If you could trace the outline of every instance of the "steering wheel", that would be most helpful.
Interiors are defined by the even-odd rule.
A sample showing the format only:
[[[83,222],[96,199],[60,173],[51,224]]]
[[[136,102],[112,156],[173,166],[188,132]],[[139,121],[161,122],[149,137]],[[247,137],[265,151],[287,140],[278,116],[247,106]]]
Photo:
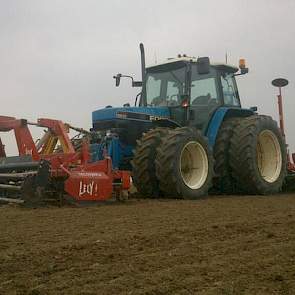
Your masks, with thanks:
[[[172,95],[171,95],[167,101],[168,106],[177,106],[179,103],[179,94],[174,94]],[[172,99],[175,98],[177,99]]]
[[[158,106],[162,105],[166,105],[166,100],[162,98],[159,96],[154,98],[153,99],[151,102],[152,105]]]

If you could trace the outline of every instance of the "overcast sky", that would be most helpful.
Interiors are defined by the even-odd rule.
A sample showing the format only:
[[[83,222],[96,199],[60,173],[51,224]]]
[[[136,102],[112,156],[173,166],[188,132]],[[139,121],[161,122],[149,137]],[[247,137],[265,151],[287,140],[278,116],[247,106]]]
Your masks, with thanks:
[[[227,51],[230,63],[237,64],[240,57],[245,57],[251,73],[238,79],[242,103],[245,107],[258,106],[260,112],[272,115],[277,118],[276,90],[271,85],[271,80],[279,76],[289,78],[290,84],[284,89],[287,133],[290,146],[295,151],[295,127],[295,81],[294,77],[295,29],[295,0],[289,0],[201,0],[191,0],[174,1],[163,0],[135,1],[62,0],[0,0],[0,83],[1,115],[10,115],[34,120],[39,117],[58,118],[84,128],[91,128],[91,112],[107,105],[120,106],[127,102],[133,103],[136,91],[130,87],[129,81],[123,81],[121,88],[115,88],[112,76],[118,72],[134,75],[140,79],[140,62],[138,44],[142,41],[145,45],[148,65],[182,53],[193,56],[209,56],[211,60],[224,62]],[[10,140],[7,146],[11,148]]]

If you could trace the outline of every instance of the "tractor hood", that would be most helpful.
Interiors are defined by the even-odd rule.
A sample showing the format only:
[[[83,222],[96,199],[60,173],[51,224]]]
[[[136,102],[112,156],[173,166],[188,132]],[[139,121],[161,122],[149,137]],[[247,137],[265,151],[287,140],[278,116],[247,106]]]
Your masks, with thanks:
[[[92,112],[92,121],[93,125],[101,121],[122,120],[150,121],[155,120],[162,119],[166,119],[170,117],[170,112],[168,107],[123,107],[115,108],[110,107],[102,109]]]

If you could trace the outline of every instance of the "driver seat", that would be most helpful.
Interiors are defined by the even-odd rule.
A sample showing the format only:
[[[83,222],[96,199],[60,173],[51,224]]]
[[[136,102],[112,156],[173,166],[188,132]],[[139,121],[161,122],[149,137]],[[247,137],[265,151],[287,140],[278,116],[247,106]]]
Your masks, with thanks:
[[[208,105],[209,102],[211,98],[211,96],[209,92],[207,95],[204,95],[196,97],[192,102],[192,105]]]

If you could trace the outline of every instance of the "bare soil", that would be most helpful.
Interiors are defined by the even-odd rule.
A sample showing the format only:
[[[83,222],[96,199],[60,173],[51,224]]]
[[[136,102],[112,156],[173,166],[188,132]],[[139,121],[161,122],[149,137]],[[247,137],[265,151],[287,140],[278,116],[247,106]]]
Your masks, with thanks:
[[[295,194],[287,195],[245,197],[241,196],[213,197],[198,201],[156,200],[131,200],[125,203],[83,208],[52,208],[28,209],[15,206],[0,206],[0,294],[166,294],[295,294]]]

